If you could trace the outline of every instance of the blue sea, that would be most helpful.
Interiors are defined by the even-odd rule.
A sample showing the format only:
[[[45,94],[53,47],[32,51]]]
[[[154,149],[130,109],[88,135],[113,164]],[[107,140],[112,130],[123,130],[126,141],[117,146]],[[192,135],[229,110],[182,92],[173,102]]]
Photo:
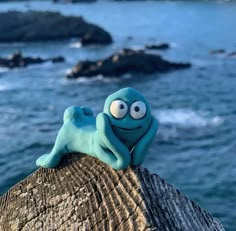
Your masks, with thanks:
[[[29,43],[0,43],[0,56],[6,56],[20,49],[24,55],[47,57],[62,55],[66,58],[66,63],[54,64],[47,63],[14,70],[0,69],[0,195],[36,169],[35,160],[42,154],[49,152],[53,145],[57,132],[62,125],[63,111],[71,105],[90,106],[96,114],[102,110],[105,98],[111,93],[123,87],[130,86],[140,90],[150,103],[154,114],[160,123],[159,131],[143,165],[149,169],[152,173],[156,173],[197,202],[221,221],[226,229],[232,231],[236,231],[236,59],[226,54],[236,50],[236,2],[179,1],[175,2],[150,1],[136,2],[114,2],[104,1],[88,4],[54,4],[50,2],[37,2],[26,2],[0,3],[0,11],[13,10],[49,10],[58,11],[66,15],[82,15],[87,21],[100,25],[112,34],[115,43],[108,46],[101,46],[81,47],[77,39],[61,41]],[[161,42],[168,42],[172,47],[166,51],[153,51],[172,61],[189,61],[194,65],[191,69],[161,74],[144,75],[134,76],[126,75],[121,78],[105,78],[101,76],[71,80],[64,79],[66,72],[79,61],[87,59],[94,60],[106,57],[122,48],[142,49],[146,44],[155,44]],[[223,48],[227,53],[220,55],[210,55],[208,51]]]

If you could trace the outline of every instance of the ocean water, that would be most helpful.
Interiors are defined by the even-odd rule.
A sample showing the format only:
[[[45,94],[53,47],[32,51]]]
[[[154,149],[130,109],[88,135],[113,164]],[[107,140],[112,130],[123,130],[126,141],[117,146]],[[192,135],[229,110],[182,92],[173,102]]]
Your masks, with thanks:
[[[0,3],[0,11],[13,10],[20,10],[24,11],[30,9],[59,11],[66,15],[82,15],[87,20],[103,27],[112,34],[114,41],[112,45],[103,47],[97,46],[82,48],[77,39],[40,43],[16,43],[12,44],[0,43],[0,56],[5,56],[17,50],[21,50],[26,55],[48,57],[62,55],[66,58],[67,62],[60,64],[52,64],[48,63],[15,70],[0,69],[0,194],[4,193],[12,186],[36,169],[35,160],[42,154],[49,152],[53,145],[58,130],[62,124],[63,112],[70,105],[90,106],[96,114],[101,111],[106,97],[111,93],[123,87],[130,86],[140,90],[150,102],[154,114],[160,122],[160,128],[154,142],[151,147],[144,164],[151,172],[158,174],[168,182],[174,185],[218,218],[227,230],[236,231],[236,58],[231,58],[226,55],[214,56],[209,54],[209,50],[223,48],[229,52],[236,51],[236,3],[208,2],[197,1],[171,2],[102,2],[89,4],[55,4],[48,2],[42,2]],[[118,79],[97,76],[92,78],[82,78],[78,80],[68,80],[64,78],[67,71],[80,60],[103,58],[123,47],[138,49],[147,44],[152,44],[165,41],[171,44],[171,49],[159,52],[164,58],[174,61],[190,61],[193,65],[192,69],[162,74],[132,76],[128,75]]]

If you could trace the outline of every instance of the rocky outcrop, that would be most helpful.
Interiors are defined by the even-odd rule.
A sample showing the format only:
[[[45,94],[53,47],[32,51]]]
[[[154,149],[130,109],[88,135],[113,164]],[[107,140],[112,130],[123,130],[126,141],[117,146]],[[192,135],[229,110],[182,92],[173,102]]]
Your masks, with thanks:
[[[64,16],[59,13],[55,12],[41,12],[33,11],[23,12],[12,11],[0,13],[0,22],[5,22],[0,24],[0,42],[17,42],[38,41],[55,40],[71,38],[80,38],[85,39],[85,41],[89,34],[90,45],[92,41],[97,44],[108,44],[112,42],[111,35],[99,26],[86,22],[82,17],[68,16]]]
[[[58,2],[73,3],[92,3],[98,1],[96,0],[53,0],[53,2],[57,3]]]
[[[63,57],[59,56],[59,57],[50,58],[46,59],[43,59],[39,57],[34,58],[30,57],[23,57],[20,51],[14,53],[7,58],[1,58],[0,56],[0,67],[4,67],[12,69],[14,68],[25,67],[32,64],[38,64],[50,61],[53,63],[63,62],[65,61]]]
[[[225,54],[226,50],[225,52],[225,49],[217,49],[215,50],[211,50],[210,53],[212,55],[218,55]]]
[[[170,45],[167,43],[162,43],[160,44],[147,45],[146,44],[145,49],[156,50],[165,50],[170,48]]]
[[[83,36],[81,37],[80,42],[82,46],[92,45],[96,44],[103,45],[110,44],[112,41],[112,39],[110,35],[105,31],[100,31],[100,29],[96,29],[98,30],[94,30],[87,33]]]
[[[65,156],[58,168],[52,169],[39,169],[30,176],[15,186],[0,198],[0,230],[44,231],[69,230],[128,230],[132,231],[141,230],[197,231],[201,230],[208,231],[223,231],[224,229],[218,220],[212,216],[193,201],[189,200],[187,196],[175,189],[174,186],[167,183],[157,175],[152,175],[145,169],[141,167],[130,167],[126,170],[117,171],[95,158],[86,155],[78,154]]]
[[[163,59],[158,55],[148,54],[142,51],[136,51],[128,49],[125,49],[120,52],[116,53],[105,59],[100,60],[96,61],[83,61],[77,64],[71,71],[67,76],[67,78],[77,78],[82,76],[85,77],[100,75],[112,77],[113,76],[120,76],[127,73],[136,74],[149,74],[157,72],[164,72],[186,68],[192,67],[190,63],[175,63],[167,61]]]
[[[224,49],[218,49],[210,51],[210,54],[213,55],[225,55],[222,57],[232,57],[232,58],[236,57],[236,51],[226,52],[226,50]]]
[[[234,52],[231,52],[227,55],[230,57],[236,57],[236,51],[232,51]]]

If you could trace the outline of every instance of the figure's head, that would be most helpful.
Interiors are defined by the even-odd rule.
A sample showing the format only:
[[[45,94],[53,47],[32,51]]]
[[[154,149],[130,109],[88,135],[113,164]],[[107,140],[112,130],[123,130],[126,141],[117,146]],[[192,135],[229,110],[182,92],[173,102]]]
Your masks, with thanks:
[[[108,115],[112,128],[115,133],[122,141],[124,138],[129,147],[142,136],[143,136],[149,127],[152,120],[152,117],[149,105],[144,97],[136,90],[132,88],[128,87],[120,90],[112,94],[106,99],[103,112]],[[126,141],[128,136],[128,139],[131,141]]]

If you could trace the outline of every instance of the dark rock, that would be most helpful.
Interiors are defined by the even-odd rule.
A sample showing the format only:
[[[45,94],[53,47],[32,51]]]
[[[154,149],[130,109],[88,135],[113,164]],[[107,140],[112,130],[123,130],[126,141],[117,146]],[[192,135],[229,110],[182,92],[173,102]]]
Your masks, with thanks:
[[[74,3],[92,3],[98,1],[96,0],[53,0],[53,2],[57,3],[55,2],[59,2]]]
[[[230,57],[236,57],[236,51],[232,52],[227,55]]]
[[[50,61],[54,63],[60,62],[64,62],[65,61],[63,57],[59,56],[59,57],[50,58],[46,59],[43,59],[39,57],[34,58],[30,57],[23,57],[20,51],[18,51],[14,53],[7,58],[0,58],[0,67],[6,67],[12,69],[14,68],[25,67],[32,64],[39,64],[45,62]]]
[[[95,0],[69,0],[66,2],[77,3],[83,3],[81,2],[86,3],[92,3],[97,1]]]
[[[165,43],[160,43],[162,44],[146,45],[145,48],[148,49],[154,49],[165,50],[170,48],[169,44]]]
[[[0,22],[5,22],[0,24],[0,42],[7,42],[38,41],[55,40],[71,38],[81,38],[91,34],[93,38],[89,39],[100,44],[110,43],[112,40],[110,35],[104,30],[100,27],[96,25],[88,23],[81,17],[69,16],[64,16],[59,13],[55,12],[41,12],[33,11],[23,12],[12,11],[0,13]],[[97,41],[94,37],[99,37],[98,38]]]
[[[218,55],[226,53],[225,52],[225,50],[223,49],[218,49],[210,51],[210,54],[213,55]]]
[[[107,32],[103,30],[97,29],[98,30],[93,30],[87,33],[83,36],[81,37],[80,41],[82,45],[82,46],[91,45],[97,44],[104,45],[112,43],[112,39],[111,35]]]
[[[136,51],[129,49],[125,49],[117,53],[116,53],[105,59],[96,61],[83,61],[77,64],[71,71],[67,76],[67,78],[77,78],[83,76],[87,77],[99,75],[100,74],[104,76],[120,76],[127,73],[136,74],[140,73],[143,74],[149,74],[157,72],[164,72],[191,67],[191,63],[175,63],[167,61],[163,59],[159,55],[147,54],[142,51]]]
[[[65,58],[61,56],[56,57],[51,59],[52,63],[56,63],[65,62]]]
[[[147,0],[113,0],[116,2],[142,2]]]

